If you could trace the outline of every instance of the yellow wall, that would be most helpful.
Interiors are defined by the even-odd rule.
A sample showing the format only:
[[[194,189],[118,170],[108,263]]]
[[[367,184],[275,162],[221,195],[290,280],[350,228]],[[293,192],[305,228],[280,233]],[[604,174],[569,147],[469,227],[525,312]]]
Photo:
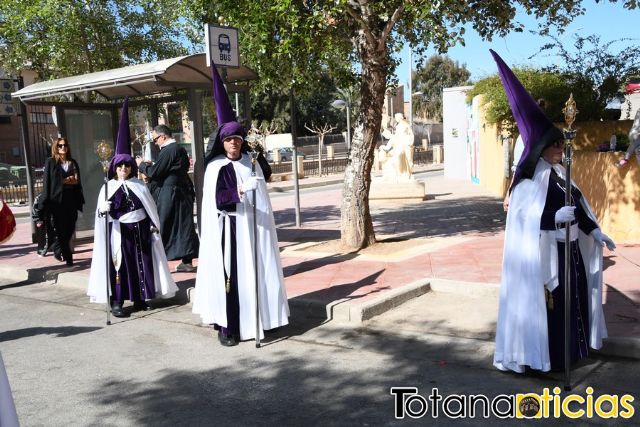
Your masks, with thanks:
[[[578,122],[573,126],[577,131],[574,146],[576,150],[590,150],[595,151],[598,146],[604,142],[608,143],[612,134],[628,134],[633,122],[632,120],[620,120],[616,121],[604,121]],[[556,126],[562,130],[563,124],[556,123]]]
[[[614,162],[622,157],[622,153],[582,151],[576,151],[572,177],[581,189],[594,210],[602,230],[618,243],[625,243],[640,242],[640,167],[633,156],[630,162],[623,168],[619,169],[614,166]]]
[[[478,112],[474,106],[473,116],[479,118],[479,143],[480,147],[479,164],[479,180],[481,185],[489,190],[499,196],[504,196],[509,183],[509,179],[505,177],[504,170],[505,166],[502,142],[496,126],[488,124],[485,119],[484,108],[478,107]],[[474,105],[481,106],[482,102],[478,102]]]
[[[614,166],[614,162],[623,156],[623,152],[614,152],[600,153],[595,151],[595,147],[609,139],[612,133],[628,133],[632,122],[627,120],[608,122],[585,122],[576,124],[577,136],[575,141],[574,164],[571,176],[579,186],[594,210],[603,231],[618,243],[640,243],[640,168],[634,156],[624,168],[619,169]],[[486,123],[480,111],[480,184],[488,190],[500,197],[505,195],[510,180],[504,177],[504,156],[497,128]]]

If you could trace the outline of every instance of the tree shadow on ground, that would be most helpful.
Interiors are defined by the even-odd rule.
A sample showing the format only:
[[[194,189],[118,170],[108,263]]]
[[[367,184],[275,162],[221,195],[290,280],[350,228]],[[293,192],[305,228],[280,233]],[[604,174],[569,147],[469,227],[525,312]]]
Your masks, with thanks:
[[[322,205],[320,206],[314,206],[310,208],[301,208],[300,214],[301,216],[301,222],[303,226],[308,223],[327,222],[325,221],[339,222],[341,215],[339,206],[333,205]],[[277,227],[291,227],[295,226],[295,209],[291,208],[287,208],[274,211],[274,217]]]
[[[475,196],[452,200],[434,199],[411,203],[390,203],[371,206],[371,212],[375,234],[388,234],[401,235],[406,238],[433,237],[444,237],[463,234],[493,234],[503,231],[506,223],[506,217],[502,207],[502,199],[486,196]],[[301,210],[302,229],[287,229],[295,224],[295,209],[285,209],[274,212],[279,229],[279,236],[285,241],[302,241],[306,238],[313,239],[307,241],[328,240],[340,238],[340,209],[334,205],[325,205]],[[332,225],[321,230],[311,228],[303,232],[305,225],[311,227],[328,221]]]
[[[34,284],[38,283],[36,281],[26,280],[25,280],[17,282],[8,284],[0,286],[0,291],[7,289],[17,288]]]
[[[92,332],[102,328],[94,327],[85,327],[67,326],[65,327],[33,327],[7,331],[3,332],[0,332],[0,342],[4,342],[27,337],[32,337],[38,335],[50,335],[56,337],[65,337]]]
[[[373,212],[374,229],[377,234],[388,234],[401,235],[406,238],[431,237],[444,237],[462,234],[493,234],[503,231],[506,223],[506,217],[502,209],[501,201],[491,197],[470,197],[451,200],[430,200],[398,206],[380,207]]]
[[[306,228],[300,227],[302,228],[277,228],[278,241],[281,250],[295,245],[300,243],[315,242],[324,242],[330,240],[335,240],[340,238],[340,231],[336,229],[320,229]]]
[[[75,262],[73,266],[68,266],[63,263],[56,265],[50,265],[39,267],[29,268],[27,271],[27,279],[21,281],[0,286],[0,290],[16,288],[47,281],[52,281],[56,282],[59,274],[76,271],[81,271],[87,269],[90,265],[90,260],[81,260],[83,261]]]
[[[213,369],[197,370],[170,366],[153,379],[99,379],[88,399],[101,409],[95,420],[81,413],[75,421],[83,425],[124,423],[120,410],[135,407],[136,411],[126,411],[126,423],[133,425],[169,426],[174,425],[206,426],[211,425],[333,425],[347,426],[407,424],[411,419],[394,419],[394,398],[389,391],[392,386],[414,386],[422,396],[429,396],[436,387],[440,396],[482,394],[492,399],[499,394],[540,393],[544,387],[551,388],[562,385],[562,376],[557,374],[531,374],[519,375],[501,372],[492,368],[490,355],[483,351],[475,351],[474,343],[440,342],[406,339],[390,331],[371,333],[363,331],[341,336],[329,350],[315,352],[300,347],[289,349],[277,345],[257,350],[252,354],[240,354],[231,361],[223,361]],[[616,388],[606,387],[607,392],[620,393],[635,388],[639,375],[612,370],[608,363],[593,357],[574,373],[574,387],[578,393],[588,385],[603,393],[603,377]],[[544,424],[553,426],[584,425],[585,420],[557,419],[549,418]],[[474,426],[483,420],[480,416],[455,420],[455,425]],[[518,426],[524,425],[522,420],[500,420],[492,415],[491,424]],[[431,408],[424,419],[414,421],[418,426],[434,421]],[[443,414],[440,406],[441,425],[452,424]],[[215,357],[215,349],[198,357]],[[366,347],[366,354],[351,350]],[[326,330],[326,334],[341,333],[335,330]],[[468,367],[476,368],[470,378]],[[323,339],[322,333],[315,338]]]

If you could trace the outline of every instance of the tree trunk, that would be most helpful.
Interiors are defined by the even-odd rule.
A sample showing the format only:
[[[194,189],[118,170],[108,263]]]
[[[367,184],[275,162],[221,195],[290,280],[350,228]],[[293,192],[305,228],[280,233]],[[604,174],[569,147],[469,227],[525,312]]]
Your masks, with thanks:
[[[358,46],[361,57],[362,71],[360,116],[353,134],[347,167],[345,171],[343,190],[343,202],[341,208],[341,244],[345,247],[356,250],[364,248],[376,242],[369,206],[369,193],[371,182],[371,175],[375,146],[379,137],[382,115],[382,109],[386,87],[386,48],[383,52],[370,44],[362,36],[358,42]]]

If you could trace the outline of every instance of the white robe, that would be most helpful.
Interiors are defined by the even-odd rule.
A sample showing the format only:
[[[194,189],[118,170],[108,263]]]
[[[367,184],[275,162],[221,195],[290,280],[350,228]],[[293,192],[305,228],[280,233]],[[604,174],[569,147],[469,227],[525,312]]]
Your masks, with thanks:
[[[106,264],[105,231],[105,218],[100,216],[96,207],[95,218],[93,255],[87,294],[90,298],[90,302],[97,303],[107,303],[106,277],[108,273]],[[152,233],[152,256],[156,297],[167,298],[173,297],[177,291],[177,287],[170,273],[160,233]],[[126,180],[127,186],[141,201],[151,223],[158,227],[159,221],[156,205],[143,181],[136,178]],[[108,182],[108,198],[109,200],[124,182],[113,179]],[[98,207],[105,198],[103,185],[98,198]],[[109,215],[109,222],[113,221]]]
[[[557,245],[554,231],[540,230],[540,222],[546,199],[550,174],[552,166],[541,158],[537,164],[533,179],[523,179],[513,190],[507,216],[499,309],[496,333],[496,346],[493,363],[498,369],[524,372],[525,366],[542,371],[550,371],[546,305],[544,287],[552,291],[558,284],[558,268]],[[602,339],[608,337],[602,307],[602,248],[592,237],[580,231],[578,239],[587,274],[590,330],[589,345],[595,349],[602,348]],[[597,221],[587,201],[582,197],[583,207],[593,221]],[[560,164],[555,167],[559,176],[564,178],[565,170]]]
[[[19,422],[8,379],[1,354],[0,355],[0,427],[19,427]]]
[[[201,239],[193,308],[193,312],[201,316],[203,323],[227,327],[226,297],[221,232],[216,201],[216,187],[220,169],[232,161],[223,156],[217,156],[208,165],[205,173],[203,189]],[[259,179],[256,191],[256,209],[258,244],[258,281],[260,309],[260,338],[264,331],[288,324],[289,310],[281,264],[278,243],[272,209],[265,181]],[[240,315],[240,340],[255,339],[256,331],[254,266],[253,243],[253,221],[252,192],[248,192],[236,206],[236,237],[238,288]],[[249,155],[243,153],[241,159],[233,162],[237,183],[241,184],[251,176],[251,164]],[[257,177],[264,177],[258,164],[256,170]]]

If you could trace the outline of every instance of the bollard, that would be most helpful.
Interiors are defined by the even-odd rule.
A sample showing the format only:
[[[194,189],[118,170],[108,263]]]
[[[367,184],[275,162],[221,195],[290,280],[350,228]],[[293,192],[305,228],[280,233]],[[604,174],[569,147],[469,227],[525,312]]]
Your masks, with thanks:
[[[304,178],[304,157],[303,155],[299,155],[297,156],[298,174],[298,178]],[[293,161],[292,164],[293,166]]]
[[[335,157],[335,151],[333,145],[326,145],[325,148],[326,146],[327,159],[329,160],[333,160]]]
[[[443,150],[441,145],[436,145],[434,146],[433,147],[433,162],[434,164],[438,164],[442,163],[443,159]]]

